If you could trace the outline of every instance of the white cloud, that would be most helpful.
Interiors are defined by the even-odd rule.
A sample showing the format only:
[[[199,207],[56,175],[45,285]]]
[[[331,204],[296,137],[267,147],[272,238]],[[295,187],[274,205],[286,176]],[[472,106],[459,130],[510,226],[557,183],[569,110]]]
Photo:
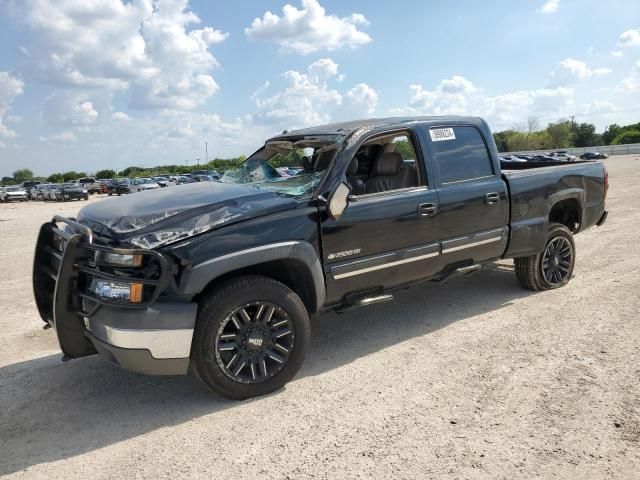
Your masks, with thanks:
[[[7,72],[0,72],[0,138],[14,138],[16,133],[5,125],[5,117],[15,98],[23,93],[24,83],[19,79],[12,76]]]
[[[111,113],[111,119],[115,121],[123,122],[131,120],[130,116],[123,112],[118,111]]]
[[[458,74],[449,79],[442,80],[432,91],[419,84],[414,84],[409,87],[410,98],[407,106],[390,110],[392,114],[413,115],[468,115],[481,116],[487,119],[494,128],[502,129],[511,127],[529,116],[552,118],[565,114],[568,106],[572,104],[574,89],[564,87],[523,90],[491,96],[486,94],[467,79]]]
[[[404,114],[429,114],[434,115],[457,114],[464,114],[467,110],[468,102],[467,104],[468,96],[477,90],[473,83],[459,75],[455,75],[449,79],[445,79],[440,82],[434,90],[429,90],[418,84],[413,84],[409,86],[410,98],[408,107],[392,110],[393,113]]]
[[[479,106],[473,112],[487,118],[494,127],[508,128],[530,116],[541,117],[547,119],[557,118],[566,114],[568,107],[573,101],[574,89],[558,86],[557,88],[546,88],[531,90],[524,90],[480,98],[474,103]]]
[[[620,34],[618,41],[618,47],[633,47],[640,46],[640,29],[630,29]]]
[[[95,122],[98,117],[98,113],[95,109],[92,102],[83,94],[74,92],[72,93],[66,92],[59,94],[53,94],[46,99],[43,104],[43,117],[50,125],[57,125],[76,126],[89,125]]]
[[[286,71],[282,76],[285,83],[284,88],[269,95],[270,82],[266,82],[253,93],[251,97],[258,110],[251,118],[252,122],[257,125],[267,126],[275,131],[310,126],[372,113],[375,109],[378,101],[378,93],[366,83],[359,83],[343,93],[330,86],[330,82],[340,83],[343,78],[339,72],[339,65],[327,57],[314,62],[307,67],[306,73],[293,70]]]
[[[302,10],[287,3],[283,8],[283,15],[279,16],[268,11],[260,18],[255,18],[250,27],[245,29],[246,35],[251,39],[271,41],[280,45],[284,50],[307,54],[323,50],[331,51],[343,47],[355,48],[370,42],[371,37],[357,28],[369,24],[362,14],[354,13],[347,17],[340,18],[334,15],[328,15],[324,9],[317,0],[302,0]]]
[[[547,0],[537,11],[541,13],[543,13],[547,14],[554,13],[558,10],[559,6],[560,0]]]
[[[620,50],[614,50],[610,51],[610,53],[613,57],[621,57],[623,56],[623,52]]]
[[[15,98],[23,93],[24,84],[21,80],[14,77],[7,72],[0,72],[0,137],[12,137],[16,134],[8,129],[3,123],[6,114]]]
[[[575,80],[581,80],[593,77],[599,77],[607,74],[611,72],[611,70],[607,68],[597,68],[593,69],[588,66],[585,62],[571,58],[568,58],[558,63],[552,73],[552,77],[554,77],[554,82],[560,85],[569,83]]]
[[[77,138],[75,134],[71,131],[65,131],[46,137],[41,135],[40,140],[43,142],[52,142],[50,141],[57,142],[68,143],[77,142]]]
[[[131,3],[118,0],[91,0],[81,2],[74,0],[27,0],[24,5],[25,22],[31,31],[31,41],[26,56],[25,73],[45,83],[68,88],[116,91],[131,89],[132,106],[138,108],[196,108],[219,89],[210,72],[218,64],[209,50],[210,46],[225,39],[227,35],[210,27],[188,31],[189,26],[199,23],[200,19],[187,8],[187,0],[137,0]]]
[[[378,102],[378,93],[368,85],[364,83],[358,83],[345,94],[348,101],[353,105],[357,107],[361,107],[368,113],[372,113],[374,112]]]
[[[283,75],[286,85],[284,89],[267,98],[256,96],[254,100],[258,111],[255,116],[258,121],[272,124],[281,125],[289,129],[297,127],[321,123],[330,121],[329,111],[342,103],[342,95],[336,90],[328,87],[327,80],[332,76],[336,76],[337,70],[333,70],[327,60],[332,63],[330,59],[321,59],[308,66],[307,74],[292,70],[286,71]]]
[[[640,60],[636,62],[632,68],[630,75],[622,80],[616,87],[616,91],[629,93],[630,92],[635,92],[640,93]]]

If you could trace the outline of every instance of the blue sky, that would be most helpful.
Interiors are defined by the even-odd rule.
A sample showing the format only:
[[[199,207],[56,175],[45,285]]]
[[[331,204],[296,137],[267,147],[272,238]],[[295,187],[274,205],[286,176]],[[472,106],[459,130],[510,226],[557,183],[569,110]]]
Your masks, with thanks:
[[[41,175],[72,169],[93,172],[99,169],[204,161],[204,141],[209,143],[209,158],[251,153],[269,136],[281,130],[359,117],[406,115],[467,114],[485,116],[495,131],[524,124],[531,115],[545,123],[574,115],[577,121],[594,122],[600,131],[609,124],[640,121],[640,1],[549,0],[476,2],[401,1],[381,2],[319,0],[267,1],[212,2],[204,0],[0,0],[0,175],[10,175],[15,169],[26,167]]]

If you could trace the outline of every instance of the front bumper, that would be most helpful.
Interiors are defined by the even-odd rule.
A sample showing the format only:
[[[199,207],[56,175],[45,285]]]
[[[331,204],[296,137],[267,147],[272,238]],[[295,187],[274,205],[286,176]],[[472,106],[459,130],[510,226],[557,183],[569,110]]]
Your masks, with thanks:
[[[102,308],[93,316],[85,319],[86,335],[98,352],[108,360],[128,370],[153,375],[174,375],[187,374],[190,351],[197,310],[197,305],[193,303],[157,303],[143,311],[137,311]]]
[[[83,199],[86,197],[88,197],[89,193],[87,192],[62,192],[64,193],[62,195],[64,199],[72,199],[70,200],[79,199]]]
[[[54,327],[62,350],[67,357],[76,358],[96,353],[129,370],[153,374],[186,374],[197,309],[197,304],[164,302],[158,297],[166,289],[169,279],[169,263],[160,253],[148,250],[114,248],[96,244],[91,229],[72,220],[56,216],[54,221],[42,225],[36,248],[33,272],[33,285],[36,302],[42,319]],[[142,302],[134,304],[118,300],[101,298],[88,291],[87,286],[95,278],[123,282],[143,283],[144,292]],[[143,267],[127,269],[120,267],[115,270],[99,262],[97,252],[143,255]],[[65,225],[64,229],[59,227],[60,222]]]
[[[6,198],[8,202],[9,201],[23,201],[28,200],[28,198],[26,194],[22,195],[14,195],[8,194]]]

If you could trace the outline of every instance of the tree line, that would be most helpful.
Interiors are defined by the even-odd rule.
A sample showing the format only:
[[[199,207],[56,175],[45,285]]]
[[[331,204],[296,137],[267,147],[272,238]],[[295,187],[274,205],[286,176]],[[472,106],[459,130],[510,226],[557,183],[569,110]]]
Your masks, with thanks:
[[[236,168],[246,160],[246,156],[242,155],[241,156],[227,159],[221,159],[217,158],[207,163],[196,166],[178,165],[162,165],[146,168],[135,166],[131,166],[119,171],[112,169],[104,169],[96,172],[95,174],[89,175],[85,172],[70,171],[54,173],[46,177],[42,176],[35,176],[33,172],[29,169],[20,169],[14,172],[12,177],[4,176],[1,181],[4,185],[20,184],[26,181],[37,181],[53,183],[59,183],[70,182],[85,177],[89,176],[100,179],[144,177],[160,175],[181,175],[189,173],[195,170],[210,170],[223,171]]]
[[[550,123],[544,128],[540,128],[540,121],[535,117],[530,117],[525,125],[516,125],[511,129],[494,133],[494,139],[499,152],[538,150],[543,150],[576,147],[588,147],[602,145],[616,145],[636,143],[640,143],[640,123],[622,126],[616,124],[608,125],[602,134],[597,134],[595,125],[590,123],[578,123],[568,120],[561,120]]]

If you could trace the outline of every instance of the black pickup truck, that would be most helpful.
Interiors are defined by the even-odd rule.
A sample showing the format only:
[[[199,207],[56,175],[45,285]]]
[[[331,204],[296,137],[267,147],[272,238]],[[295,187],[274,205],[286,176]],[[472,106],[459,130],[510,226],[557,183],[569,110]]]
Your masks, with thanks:
[[[483,119],[467,117],[423,117],[364,120],[287,132],[270,139],[238,169],[225,172],[219,182],[194,183],[174,189],[159,189],[124,198],[111,198],[83,207],[75,220],[58,216],[41,227],[35,254],[32,283],[41,318],[55,328],[65,359],[98,353],[126,369],[151,374],[193,374],[218,394],[237,399],[264,394],[282,387],[297,373],[310,343],[310,316],[328,308],[340,311],[392,299],[394,290],[427,280],[437,281],[474,272],[487,262],[515,258],[516,276],[524,288],[538,291],[561,287],[570,280],[576,256],[573,235],[606,219],[607,172],[601,162],[500,162],[491,133]],[[274,167],[287,162],[302,169],[295,176],[281,177]]]

